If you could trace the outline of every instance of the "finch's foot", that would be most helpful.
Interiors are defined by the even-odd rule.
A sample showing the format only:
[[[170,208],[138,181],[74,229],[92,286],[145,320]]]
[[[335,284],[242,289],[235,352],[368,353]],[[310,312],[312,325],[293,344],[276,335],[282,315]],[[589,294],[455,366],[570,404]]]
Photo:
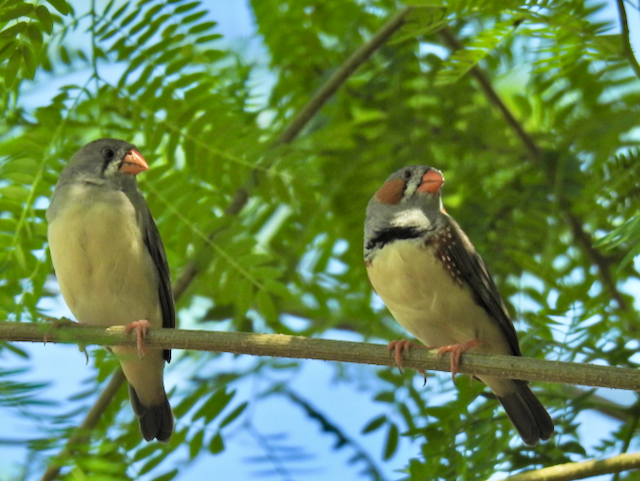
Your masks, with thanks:
[[[455,383],[455,376],[458,371],[458,367],[460,363],[461,355],[465,352],[483,343],[481,342],[483,341],[476,339],[467,342],[444,346],[439,348],[437,353],[439,357],[446,352],[450,352],[450,366],[453,379]]]
[[[139,358],[142,359],[147,351],[144,345],[144,338],[148,333],[151,326],[148,320],[144,320],[135,321],[126,326],[125,327],[125,334],[135,329],[137,337],[137,346]]]
[[[402,371],[402,351],[409,353],[411,348],[415,347],[422,349],[429,349],[428,347],[420,344],[417,344],[411,341],[405,339],[403,340],[395,340],[390,342],[387,347],[388,352],[395,350],[395,361],[398,368],[401,373]],[[423,376],[424,380],[424,384],[426,385],[427,377],[425,370],[421,369],[416,369]]]
[[[43,338],[43,343],[45,344],[51,340],[53,336],[52,335],[52,331],[59,328],[66,326],[73,325],[77,325],[78,323],[64,317],[59,319],[51,318],[45,318],[52,323],[50,325]]]

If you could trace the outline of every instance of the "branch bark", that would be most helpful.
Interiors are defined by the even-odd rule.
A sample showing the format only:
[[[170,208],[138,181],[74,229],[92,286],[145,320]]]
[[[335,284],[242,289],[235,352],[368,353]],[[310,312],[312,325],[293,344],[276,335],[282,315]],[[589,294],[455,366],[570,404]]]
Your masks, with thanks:
[[[328,340],[278,334],[258,334],[252,333],[165,329],[152,329],[144,341],[147,348],[184,349],[277,357],[349,362],[387,366],[395,366],[394,358],[385,345],[366,343]],[[459,372],[475,376],[486,375],[522,380],[574,384],[632,390],[640,390],[640,370],[631,368],[605,366],[552,361],[510,356],[465,353],[459,367]],[[0,339],[11,341],[23,341],[42,342],[45,334],[48,342],[136,346],[135,333],[124,334],[124,326],[115,326],[108,329],[88,326],[70,322],[48,326],[43,323],[7,322],[0,323]],[[431,350],[414,349],[403,361],[404,367],[450,372],[450,363],[448,357],[440,357]]]
[[[636,76],[640,79],[640,66],[634,54],[630,39],[630,34],[624,2],[624,0],[616,0],[617,7],[620,20],[622,43],[622,52],[624,56],[629,62]]]
[[[568,481],[587,478],[600,475],[617,473],[628,470],[640,468],[640,453],[634,453],[630,454],[623,454],[602,460],[571,463],[545,468],[504,478],[502,481]]]

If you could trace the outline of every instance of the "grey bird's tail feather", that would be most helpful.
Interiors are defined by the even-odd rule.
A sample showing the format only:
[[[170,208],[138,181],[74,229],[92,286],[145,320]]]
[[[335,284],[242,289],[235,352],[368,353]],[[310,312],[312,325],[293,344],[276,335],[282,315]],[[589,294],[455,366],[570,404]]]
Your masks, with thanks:
[[[541,440],[546,440],[550,438],[554,431],[554,426],[551,417],[532,391],[527,383],[523,381],[514,380],[515,390],[511,393],[502,397],[498,397],[512,423],[523,440],[527,445],[534,446]]]
[[[146,406],[141,403],[134,388],[129,383],[129,395],[133,410],[135,415],[138,419],[142,435],[146,441],[150,441],[154,439],[164,443],[168,442],[172,434],[174,425],[173,416],[166,394],[163,402],[156,405]]]

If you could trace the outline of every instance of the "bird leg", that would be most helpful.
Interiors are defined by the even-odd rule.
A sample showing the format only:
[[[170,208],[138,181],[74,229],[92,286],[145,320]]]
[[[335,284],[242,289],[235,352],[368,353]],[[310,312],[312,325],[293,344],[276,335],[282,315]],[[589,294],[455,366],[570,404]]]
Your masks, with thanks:
[[[78,323],[64,317],[59,319],[51,318],[46,318],[46,320],[51,322],[43,338],[43,343],[45,344],[51,340],[52,336],[52,331],[61,328],[71,325],[77,325]]]
[[[146,353],[147,350],[144,346],[144,338],[148,333],[151,326],[148,320],[142,319],[144,320],[135,321],[124,327],[125,334],[135,329],[137,337],[137,347],[139,358],[142,359]]]
[[[395,350],[395,361],[398,368],[402,374],[402,351],[409,353],[411,348],[414,347],[422,349],[432,349],[428,347],[420,344],[417,344],[413,342],[406,339],[401,340],[395,340],[390,342],[387,347],[388,352]],[[424,380],[424,385],[426,385],[427,377],[426,373],[424,369],[416,369],[423,376]]]
[[[454,344],[440,347],[437,353],[439,357],[446,352],[450,352],[450,367],[452,375],[452,379],[453,379],[455,383],[455,375],[457,374],[460,361],[462,353],[463,353],[483,343],[480,339],[475,339],[462,343]]]

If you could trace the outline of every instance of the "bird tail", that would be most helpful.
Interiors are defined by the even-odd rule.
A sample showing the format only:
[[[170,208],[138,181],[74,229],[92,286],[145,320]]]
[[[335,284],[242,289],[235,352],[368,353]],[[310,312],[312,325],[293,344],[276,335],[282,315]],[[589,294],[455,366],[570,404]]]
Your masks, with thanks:
[[[129,383],[129,395],[133,410],[135,415],[138,419],[142,435],[146,441],[150,441],[154,439],[164,443],[168,442],[172,434],[174,424],[173,415],[166,394],[163,401],[160,404],[148,406],[142,404],[134,388]]]
[[[499,396],[498,399],[503,406],[510,420],[525,443],[531,446],[535,445],[541,440],[546,440],[550,438],[554,431],[554,426],[551,417],[532,391],[526,382],[517,380],[513,380],[515,389],[505,396]]]

